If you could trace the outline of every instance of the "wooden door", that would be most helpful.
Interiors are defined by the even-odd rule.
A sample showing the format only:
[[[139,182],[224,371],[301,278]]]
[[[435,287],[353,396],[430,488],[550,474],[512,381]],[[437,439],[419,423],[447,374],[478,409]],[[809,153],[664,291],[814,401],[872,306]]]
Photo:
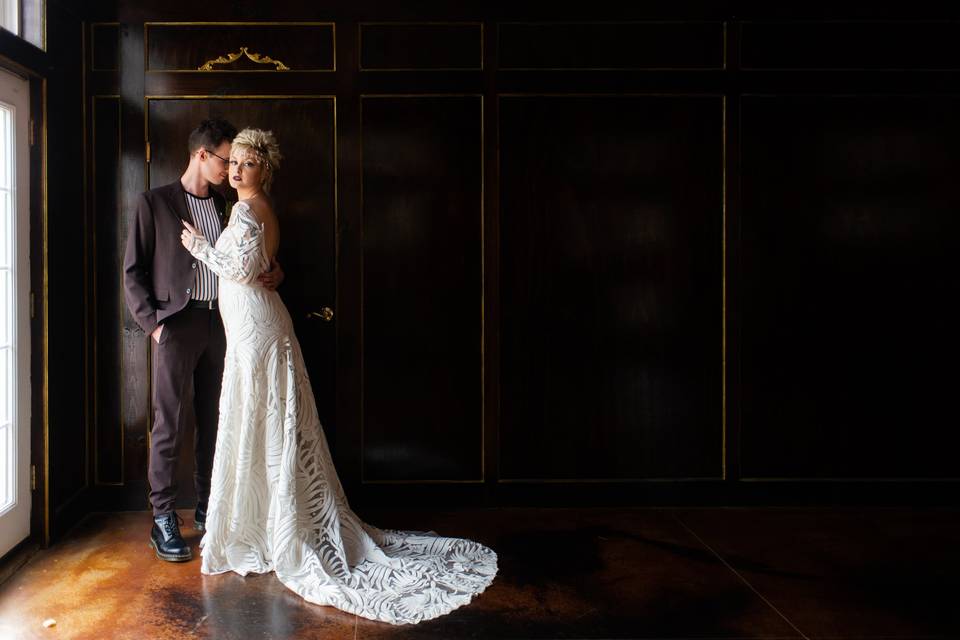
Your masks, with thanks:
[[[281,243],[278,259],[286,275],[279,291],[293,319],[295,330],[302,348],[321,419],[330,441],[335,442],[332,431],[335,424],[335,317],[328,321],[319,317],[324,306],[335,312],[335,233],[337,214],[335,182],[335,101],[333,97],[317,96],[290,98],[250,98],[241,96],[192,98],[152,98],[147,100],[146,111],[147,130],[151,151],[148,176],[150,188],[178,180],[187,161],[186,141],[190,131],[204,118],[223,116],[240,129],[247,126],[274,131],[284,157],[271,190],[280,222]],[[185,507],[194,505],[192,433],[185,436],[180,454],[178,504]],[[225,183],[221,188],[229,203],[236,201],[236,192]]]

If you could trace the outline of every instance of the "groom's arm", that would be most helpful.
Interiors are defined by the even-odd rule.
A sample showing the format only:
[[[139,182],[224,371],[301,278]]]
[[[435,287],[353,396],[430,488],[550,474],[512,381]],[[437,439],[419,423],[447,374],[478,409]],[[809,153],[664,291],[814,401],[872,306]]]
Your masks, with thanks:
[[[128,308],[139,325],[147,335],[151,335],[157,327],[156,311],[151,273],[155,243],[155,230],[153,213],[145,194],[141,194],[138,198],[134,214],[130,222],[124,262],[124,296]]]
[[[258,278],[260,285],[269,290],[276,290],[285,278],[285,275],[278,261],[275,257],[271,263],[270,270],[261,274]]]

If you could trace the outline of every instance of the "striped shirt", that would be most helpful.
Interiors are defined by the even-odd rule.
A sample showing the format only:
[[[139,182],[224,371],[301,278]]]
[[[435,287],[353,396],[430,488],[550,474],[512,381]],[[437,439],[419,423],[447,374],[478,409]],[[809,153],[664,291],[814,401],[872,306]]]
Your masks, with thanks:
[[[222,231],[220,216],[218,212],[212,195],[204,198],[185,192],[187,206],[195,225],[213,247]],[[206,301],[217,299],[218,294],[218,280],[216,274],[205,265],[202,261],[196,260],[194,264],[196,273],[194,287],[192,288],[191,299]]]

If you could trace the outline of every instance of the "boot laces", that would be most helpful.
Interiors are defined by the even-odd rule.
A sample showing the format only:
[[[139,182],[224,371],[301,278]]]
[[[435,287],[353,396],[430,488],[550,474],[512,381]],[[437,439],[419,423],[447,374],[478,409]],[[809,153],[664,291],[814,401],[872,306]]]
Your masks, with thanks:
[[[161,525],[164,531],[165,537],[169,538],[179,533],[179,524],[183,524],[183,520],[181,516],[174,511],[173,517],[164,518]]]

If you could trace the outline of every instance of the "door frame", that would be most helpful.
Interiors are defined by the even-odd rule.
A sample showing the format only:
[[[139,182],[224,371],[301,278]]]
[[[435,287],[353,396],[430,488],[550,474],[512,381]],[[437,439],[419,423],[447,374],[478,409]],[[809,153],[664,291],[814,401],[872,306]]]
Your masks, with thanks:
[[[29,536],[0,559],[4,561],[14,558],[25,560],[36,548],[48,546],[50,542],[51,522],[49,487],[49,401],[48,302],[49,262],[48,258],[47,95],[47,77],[40,72],[46,68],[43,56],[31,50],[16,54],[23,49],[33,49],[15,41],[14,59],[0,54],[0,68],[26,78],[29,84],[29,111],[30,145],[28,153],[29,179],[29,245],[30,365],[31,369],[30,414],[31,515]],[[3,39],[20,40],[13,35],[2,33]]]

